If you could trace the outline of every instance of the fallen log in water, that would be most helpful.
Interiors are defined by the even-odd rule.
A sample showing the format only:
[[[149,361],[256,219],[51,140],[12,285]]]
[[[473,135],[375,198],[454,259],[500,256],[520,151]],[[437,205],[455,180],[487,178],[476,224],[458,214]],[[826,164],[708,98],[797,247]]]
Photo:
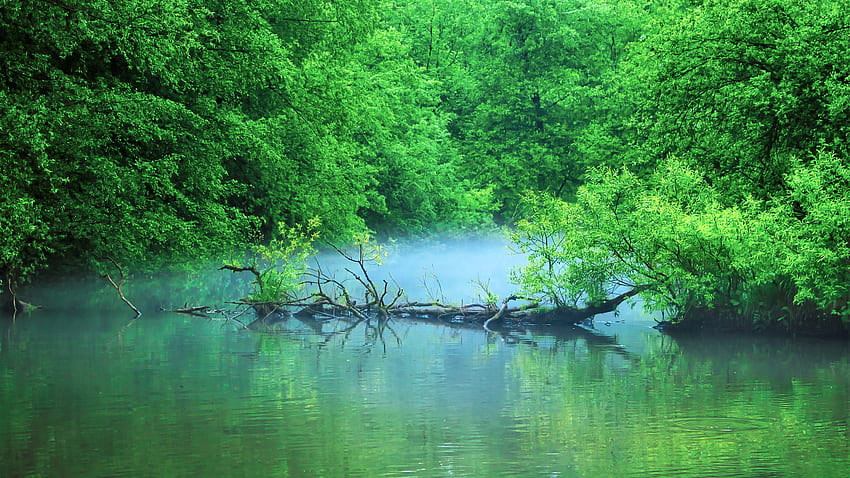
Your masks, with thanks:
[[[299,298],[284,294],[280,301],[262,301],[243,299],[234,303],[252,308],[259,318],[247,327],[254,328],[285,319],[290,315],[300,319],[312,319],[319,320],[348,318],[359,321],[385,321],[391,318],[413,318],[458,323],[480,324],[487,330],[499,323],[574,324],[599,314],[613,311],[624,301],[645,289],[637,287],[604,301],[581,308],[563,306],[552,308],[541,307],[540,300],[512,295],[503,300],[499,306],[494,302],[476,303],[456,305],[437,302],[401,302],[404,290],[396,284],[391,285],[385,280],[375,281],[367,269],[367,263],[377,262],[374,253],[367,251],[361,242],[355,254],[350,254],[331,244],[331,248],[355,267],[341,269],[348,274],[348,280],[335,277],[317,265],[315,269],[304,269],[302,281],[298,282],[299,291],[309,291]],[[238,272],[251,272],[254,276],[257,290],[262,292],[267,285],[262,272],[254,266],[246,267],[227,265],[220,269]],[[356,297],[345,285],[353,283],[362,292]],[[517,301],[525,302],[515,307],[509,305]]]
[[[253,307],[257,314],[265,323],[269,323],[269,317],[277,313],[294,316],[303,319],[334,319],[348,318],[360,320],[377,319],[403,319],[407,318],[459,323],[479,323],[487,330],[497,323],[548,324],[576,324],[600,314],[614,311],[622,302],[638,293],[639,289],[632,289],[596,305],[580,308],[564,307],[548,308],[531,299],[513,296],[504,299],[498,308],[492,304],[474,303],[462,305],[450,305],[437,302],[408,302],[380,310],[372,304],[358,305],[354,301],[344,306],[321,295],[312,302],[265,303],[242,302],[246,305]],[[509,307],[510,302],[525,299],[526,303],[516,307]]]

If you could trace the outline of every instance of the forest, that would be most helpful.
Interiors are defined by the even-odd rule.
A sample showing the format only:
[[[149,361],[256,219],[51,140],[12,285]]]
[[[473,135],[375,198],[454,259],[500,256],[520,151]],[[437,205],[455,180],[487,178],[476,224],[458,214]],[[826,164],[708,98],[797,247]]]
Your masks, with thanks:
[[[298,262],[315,238],[342,245],[354,237],[413,238],[476,234],[504,230],[529,263],[513,273],[519,293],[560,309],[589,308],[625,294],[637,295],[646,309],[661,313],[670,327],[843,334],[850,330],[850,91],[850,0],[176,0],[1,0],[0,13],[0,279],[6,303],[24,283],[52,274],[86,271],[99,273],[113,264],[141,273],[248,247],[266,257]],[[293,273],[285,263],[277,278]]]

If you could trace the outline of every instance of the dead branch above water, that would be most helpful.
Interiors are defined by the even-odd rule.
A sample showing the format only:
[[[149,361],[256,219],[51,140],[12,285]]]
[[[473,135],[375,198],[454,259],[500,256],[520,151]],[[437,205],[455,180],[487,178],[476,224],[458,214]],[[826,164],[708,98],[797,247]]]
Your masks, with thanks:
[[[111,257],[105,258],[114,265],[119,274],[119,279],[117,283],[107,272],[101,276],[114,288],[115,288],[121,300],[133,310],[136,318],[140,317],[142,314],[140,310],[131,302],[127,299],[123,291],[123,286],[125,282],[125,275],[122,267]]]

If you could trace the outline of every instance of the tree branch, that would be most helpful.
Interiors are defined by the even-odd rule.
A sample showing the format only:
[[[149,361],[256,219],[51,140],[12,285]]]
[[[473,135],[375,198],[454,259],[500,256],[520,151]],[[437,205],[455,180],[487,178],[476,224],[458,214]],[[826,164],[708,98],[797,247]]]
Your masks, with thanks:
[[[255,266],[244,267],[240,267],[231,265],[224,265],[217,270],[229,270],[233,272],[243,272],[247,271],[252,273],[255,277],[260,291],[264,289],[264,284],[262,278],[262,274],[257,270]]]
[[[142,314],[140,310],[127,299],[122,290],[125,281],[125,277],[122,267],[111,257],[105,258],[110,261],[119,272],[119,281],[116,283],[108,273],[102,275],[102,278],[106,279],[116,290],[121,300],[131,308],[136,314],[136,318],[140,317]]]
[[[488,326],[491,322],[501,319],[507,309],[507,306],[510,301],[518,299],[517,297],[512,295],[503,300],[502,304],[498,311],[494,315],[484,322],[483,327],[486,331],[493,332]]]

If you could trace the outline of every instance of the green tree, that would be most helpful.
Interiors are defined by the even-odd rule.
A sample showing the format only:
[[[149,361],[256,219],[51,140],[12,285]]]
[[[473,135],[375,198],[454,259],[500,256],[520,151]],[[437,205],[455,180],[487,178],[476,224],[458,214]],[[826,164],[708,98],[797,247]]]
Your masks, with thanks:
[[[847,278],[848,248],[842,240],[848,208],[844,183],[848,171],[832,155],[822,155],[810,166],[799,168],[788,180],[794,187],[788,197],[778,197],[767,204],[754,198],[733,206],[724,205],[725,197],[698,172],[677,160],[667,160],[645,179],[625,170],[599,169],[579,190],[574,204],[544,195],[526,197],[531,213],[519,224],[512,240],[529,256],[529,264],[515,272],[514,278],[529,295],[541,295],[557,306],[598,303],[625,289],[639,290],[646,309],[663,312],[674,324],[723,328],[846,331],[848,298]],[[802,219],[790,204],[794,197],[799,198],[807,212]],[[826,177],[838,179],[834,188],[823,182]]]
[[[446,131],[447,115],[438,109],[440,85],[412,60],[409,49],[400,33],[392,28],[377,31],[371,37],[357,45],[349,62],[342,70],[346,75],[345,82],[360,91],[358,98],[360,103],[344,126],[351,134],[358,159],[372,168],[371,200],[362,212],[369,226],[388,233],[425,234],[453,229],[467,230],[486,227],[491,224],[490,214],[494,207],[488,188],[473,188],[458,172],[456,150]]]
[[[335,239],[370,227],[421,233],[433,228],[485,224],[493,203],[488,187],[474,187],[456,174],[454,146],[446,139],[446,115],[436,110],[439,86],[414,63],[398,30],[378,24],[378,2],[199,0],[105,2],[7,0],[0,8],[0,24],[3,28],[0,91],[4,127],[0,134],[0,163],[8,173],[3,175],[0,268],[10,275],[24,275],[51,262],[78,266],[95,265],[104,256],[153,269],[188,255],[205,255],[242,245],[256,228],[267,241],[279,234],[278,225],[302,224],[319,215],[324,238]]]
[[[4,166],[3,221],[2,268],[23,274],[50,261],[85,263],[104,256],[153,267],[187,254],[202,255],[240,245],[255,224],[270,232],[277,222],[297,223],[321,213],[330,232],[337,234],[364,226],[357,212],[366,202],[369,168],[356,162],[339,127],[353,112],[336,107],[323,95],[328,70],[339,63],[323,64],[322,53],[372,28],[373,20],[360,2],[260,2],[196,0],[122,2],[37,1],[31,2],[7,1],[0,10],[2,66],[3,131],[0,135],[0,160]]]
[[[637,66],[634,72],[643,88],[635,90],[639,97],[639,111],[635,117],[640,147],[650,165],[668,155],[675,155],[706,171],[711,181],[729,194],[727,198],[736,201],[750,192],[766,198],[788,187],[784,179],[794,165],[793,157],[811,157],[823,147],[845,156],[849,121],[847,77],[845,53],[850,45],[846,12],[850,5],[846,2],[804,2],[785,0],[738,0],[731,2],[710,1],[695,9],[682,20],[652,36],[632,59]]]
[[[846,68],[840,59],[847,46],[845,5],[772,0],[744,0],[733,2],[705,2],[698,7],[668,10],[669,16],[641,42],[634,43],[627,64],[609,85],[625,114],[608,114],[579,140],[583,151],[617,168],[596,170],[578,192],[575,205],[553,199],[529,196],[531,215],[520,226],[515,240],[532,254],[529,266],[517,273],[517,279],[530,292],[544,293],[555,303],[581,300],[592,303],[623,287],[638,288],[648,308],[668,312],[674,323],[738,328],[843,331],[847,330],[847,245],[845,240],[847,131]]]
[[[573,0],[508,2],[504,1],[453,2],[434,0],[429,2],[400,2],[399,29],[409,34],[412,55],[442,86],[440,109],[451,114],[448,128],[456,145],[458,172],[475,185],[492,187],[505,215],[513,217],[521,193],[526,190],[544,190],[566,197],[573,192],[588,164],[576,143],[582,131],[593,123],[604,94],[603,83],[618,67],[628,44],[640,35],[645,11],[630,2],[584,1]]]
[[[20,205],[30,203],[28,218],[18,216],[10,222],[10,228],[22,227],[31,236],[27,248],[8,244],[4,252],[6,267],[23,271],[45,263],[47,251],[54,257],[88,260],[111,254],[123,261],[140,261],[154,254],[167,261],[174,253],[203,252],[236,242],[247,223],[245,216],[223,204],[232,191],[217,157],[220,149],[208,132],[212,121],[173,98],[179,71],[187,65],[190,50],[197,46],[197,38],[189,30],[190,20],[198,15],[186,1],[151,6],[144,2],[121,3],[37,2],[5,2],[0,15],[4,30],[2,98],[6,119],[0,145],[5,169],[16,173],[4,176],[9,193],[4,198],[4,209],[21,211]]]

